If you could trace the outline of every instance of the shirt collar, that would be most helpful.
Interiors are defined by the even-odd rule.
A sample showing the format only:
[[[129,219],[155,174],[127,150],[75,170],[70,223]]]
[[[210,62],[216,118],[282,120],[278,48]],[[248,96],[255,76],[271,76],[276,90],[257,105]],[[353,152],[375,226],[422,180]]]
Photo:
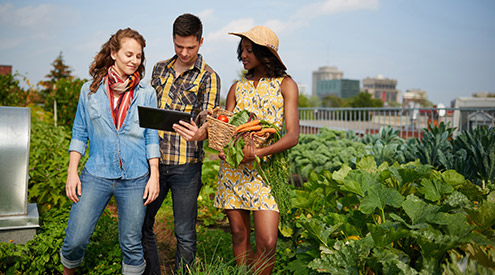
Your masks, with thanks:
[[[201,54],[198,53],[198,57],[193,66],[192,69],[196,69],[200,71],[201,71],[204,69],[205,65],[204,60]],[[168,70],[170,70],[176,61],[178,57],[179,56],[175,55],[165,63]]]

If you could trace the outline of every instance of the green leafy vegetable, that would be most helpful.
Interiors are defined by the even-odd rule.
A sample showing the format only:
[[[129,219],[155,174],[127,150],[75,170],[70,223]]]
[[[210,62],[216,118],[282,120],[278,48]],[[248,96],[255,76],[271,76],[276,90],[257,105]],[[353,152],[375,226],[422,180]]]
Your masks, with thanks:
[[[235,126],[238,126],[247,122],[248,122],[251,115],[251,113],[250,112],[246,110],[243,110],[239,112],[233,114],[229,122],[229,124],[231,124]]]

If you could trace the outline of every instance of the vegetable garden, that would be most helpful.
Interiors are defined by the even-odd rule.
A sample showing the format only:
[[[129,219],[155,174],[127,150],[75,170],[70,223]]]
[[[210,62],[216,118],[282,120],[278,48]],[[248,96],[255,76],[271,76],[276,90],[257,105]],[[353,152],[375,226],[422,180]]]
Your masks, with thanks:
[[[280,226],[275,273],[280,274],[493,274],[495,270],[495,191],[495,129],[481,127],[452,136],[453,129],[443,123],[423,130],[423,139],[402,140],[392,128],[381,128],[379,134],[356,138],[354,133],[324,129],[317,135],[301,135],[299,144],[290,151],[287,158],[292,176],[287,183],[290,188],[291,202],[288,217]],[[70,206],[64,187],[67,174],[68,157],[67,150],[70,140],[70,129],[65,126],[54,127],[52,118],[44,112],[32,106],[32,119],[29,192],[29,202],[37,202],[41,218],[41,227],[34,239],[25,244],[0,243],[0,274],[59,274],[62,269],[58,253],[62,243]],[[236,268],[231,251],[230,235],[225,215],[212,206],[219,164],[215,152],[205,146],[209,156],[204,162],[202,179],[204,185],[198,199],[198,263],[191,272],[195,274],[252,274],[257,272]],[[91,241],[80,274],[121,274],[121,261],[116,219],[109,208],[100,220]],[[168,197],[157,217],[162,226],[172,228],[171,201]]]

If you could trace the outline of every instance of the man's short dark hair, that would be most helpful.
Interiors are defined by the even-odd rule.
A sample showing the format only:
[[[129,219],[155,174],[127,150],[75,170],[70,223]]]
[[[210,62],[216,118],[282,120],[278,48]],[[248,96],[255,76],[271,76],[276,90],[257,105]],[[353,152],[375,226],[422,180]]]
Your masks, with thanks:
[[[196,37],[199,42],[202,36],[202,25],[201,21],[197,16],[187,13],[181,15],[177,17],[173,24],[173,35],[175,38],[175,35],[186,37],[192,35]]]

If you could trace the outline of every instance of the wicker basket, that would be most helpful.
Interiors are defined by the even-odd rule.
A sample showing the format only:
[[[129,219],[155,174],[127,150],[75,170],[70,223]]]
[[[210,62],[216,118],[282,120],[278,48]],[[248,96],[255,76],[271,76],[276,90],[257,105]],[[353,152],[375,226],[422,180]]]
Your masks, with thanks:
[[[256,148],[260,148],[264,147],[267,139],[269,138],[270,134],[267,133],[267,134],[263,136],[253,135],[252,138],[248,136],[245,137],[244,140],[246,144],[250,144],[254,143],[254,145]]]
[[[230,141],[234,134],[236,126],[224,122],[217,119],[218,115],[226,115],[229,119],[232,117],[233,113],[229,111],[222,109],[215,109],[212,114],[207,115],[208,127],[208,146],[213,149],[218,151],[222,151],[225,146]]]

